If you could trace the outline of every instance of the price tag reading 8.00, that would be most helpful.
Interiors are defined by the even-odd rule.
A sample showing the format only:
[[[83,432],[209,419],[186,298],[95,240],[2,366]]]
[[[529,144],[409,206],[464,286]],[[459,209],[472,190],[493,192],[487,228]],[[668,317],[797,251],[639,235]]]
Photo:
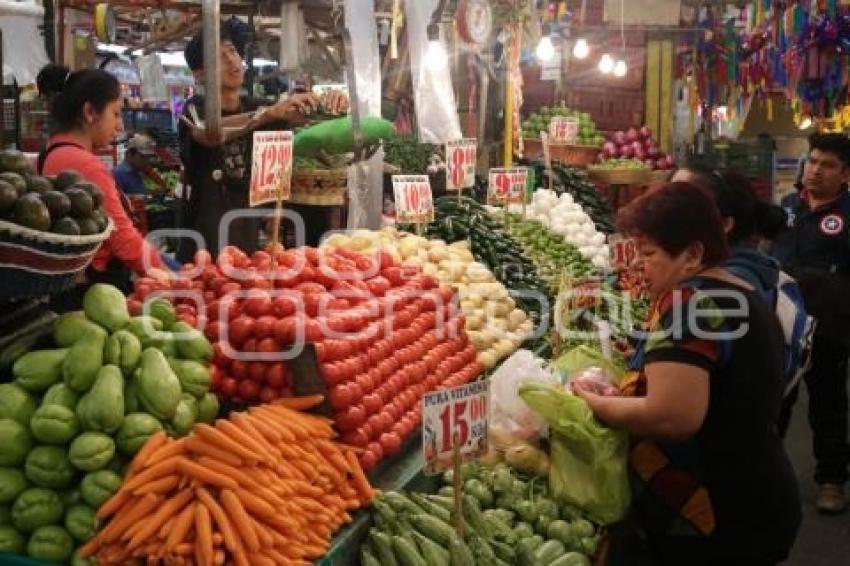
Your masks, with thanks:
[[[461,458],[473,458],[486,452],[488,443],[489,399],[489,381],[473,383],[453,389],[436,391],[422,396],[422,416],[423,446],[426,473],[435,474],[452,467],[456,438]]]
[[[488,204],[493,206],[505,204],[521,204],[526,201],[526,197],[528,178],[528,168],[524,167],[518,167],[509,169],[499,168],[491,169],[489,173],[488,194],[487,200]]]
[[[399,175],[393,175],[393,183],[396,211],[396,223],[422,224],[432,222],[434,218],[434,207],[429,178],[425,175],[415,175],[411,176]]]
[[[473,187],[475,182],[475,169],[477,158],[477,143],[475,139],[463,139],[458,141],[448,142],[446,146],[446,168],[447,182],[446,189],[449,191],[458,191],[464,189]]]
[[[249,187],[249,205],[253,207],[280,199],[285,200],[290,197],[291,187],[293,140],[292,131],[270,131],[268,132],[254,132],[251,168],[251,179]]]

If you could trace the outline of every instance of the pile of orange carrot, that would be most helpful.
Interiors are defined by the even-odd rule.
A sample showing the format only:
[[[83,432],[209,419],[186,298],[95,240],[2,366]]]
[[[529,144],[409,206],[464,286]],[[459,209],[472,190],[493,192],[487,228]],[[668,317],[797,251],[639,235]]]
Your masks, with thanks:
[[[122,488],[98,510],[97,517],[108,521],[102,530],[80,550],[81,557],[96,557],[100,565],[163,564],[202,566],[232,564],[236,566],[307,565],[327,552],[332,534],[352,519],[348,512],[369,503],[375,495],[358,462],[354,449],[334,443],[330,420],[299,412],[322,401],[320,396],[275,401],[217,421],[214,426],[198,423],[190,436],[173,441],[161,433],[152,436],[132,462]]]

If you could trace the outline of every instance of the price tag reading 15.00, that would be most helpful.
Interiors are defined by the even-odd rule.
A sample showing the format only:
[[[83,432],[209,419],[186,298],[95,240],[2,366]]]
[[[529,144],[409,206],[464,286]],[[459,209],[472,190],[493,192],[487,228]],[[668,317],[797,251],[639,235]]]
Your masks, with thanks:
[[[410,176],[400,175],[392,176],[396,209],[396,223],[403,223],[420,224],[432,222],[434,218],[434,207],[429,179],[427,175],[414,175]]]
[[[437,391],[424,395],[422,400],[423,430],[423,446],[426,473],[435,474],[452,467],[456,438],[461,458],[473,458],[487,452],[488,442],[489,387],[489,381],[473,383],[453,389]]]
[[[293,147],[293,136],[291,131],[270,131],[266,132],[254,132],[251,168],[251,176],[249,196],[249,203],[251,207],[270,202],[289,199],[291,190],[292,159]]]
[[[488,194],[487,201],[489,205],[512,204],[522,204],[526,198],[526,190],[528,179],[528,168],[524,167],[506,168],[498,168],[490,169],[489,173]]]
[[[475,168],[477,156],[477,144],[475,139],[463,139],[456,141],[448,142],[446,146],[446,166],[447,182],[446,189],[449,191],[457,191],[464,189],[473,187],[475,182]]]

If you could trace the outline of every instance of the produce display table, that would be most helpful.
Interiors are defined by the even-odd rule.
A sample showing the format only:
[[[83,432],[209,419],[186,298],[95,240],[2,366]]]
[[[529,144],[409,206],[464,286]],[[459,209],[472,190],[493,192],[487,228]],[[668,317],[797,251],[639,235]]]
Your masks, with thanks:
[[[374,488],[384,491],[409,490],[428,492],[434,492],[439,488],[440,476],[427,476],[423,473],[424,461],[421,445],[421,432],[415,431],[398,456],[383,463],[368,477]],[[361,509],[354,516],[354,521],[336,535],[326,556],[316,563],[320,566],[355,566],[360,562],[359,548],[367,535],[370,525],[370,509]]]

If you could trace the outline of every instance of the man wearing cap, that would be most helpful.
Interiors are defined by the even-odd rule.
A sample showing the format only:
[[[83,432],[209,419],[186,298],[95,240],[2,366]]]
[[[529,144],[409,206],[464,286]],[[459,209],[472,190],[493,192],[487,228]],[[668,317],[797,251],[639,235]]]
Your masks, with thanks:
[[[180,126],[181,156],[184,166],[188,197],[186,198],[185,227],[203,236],[205,247],[215,256],[225,245],[233,245],[250,254],[257,249],[261,219],[243,215],[231,220],[226,228],[226,241],[218,241],[222,222],[227,212],[248,208],[248,189],[251,174],[252,132],[258,130],[281,130],[304,124],[307,116],[324,106],[321,100],[312,93],[297,94],[270,106],[264,106],[265,101],[241,96],[244,76],[244,58],[246,25],[238,19],[232,19],[221,26],[220,56],[220,79],[223,139],[215,140],[195,120],[203,120],[204,102],[200,95],[188,100]],[[184,55],[197,83],[204,84],[202,31],[187,44]],[[337,97],[323,103],[330,114],[347,110],[348,100]],[[191,261],[195,252],[195,244],[184,238],[179,256],[184,261]]]
[[[125,155],[124,161],[116,167],[113,173],[116,183],[125,195],[145,195],[146,191],[144,179],[150,169],[148,159],[154,155],[155,142],[151,138],[138,134],[130,138]]]

